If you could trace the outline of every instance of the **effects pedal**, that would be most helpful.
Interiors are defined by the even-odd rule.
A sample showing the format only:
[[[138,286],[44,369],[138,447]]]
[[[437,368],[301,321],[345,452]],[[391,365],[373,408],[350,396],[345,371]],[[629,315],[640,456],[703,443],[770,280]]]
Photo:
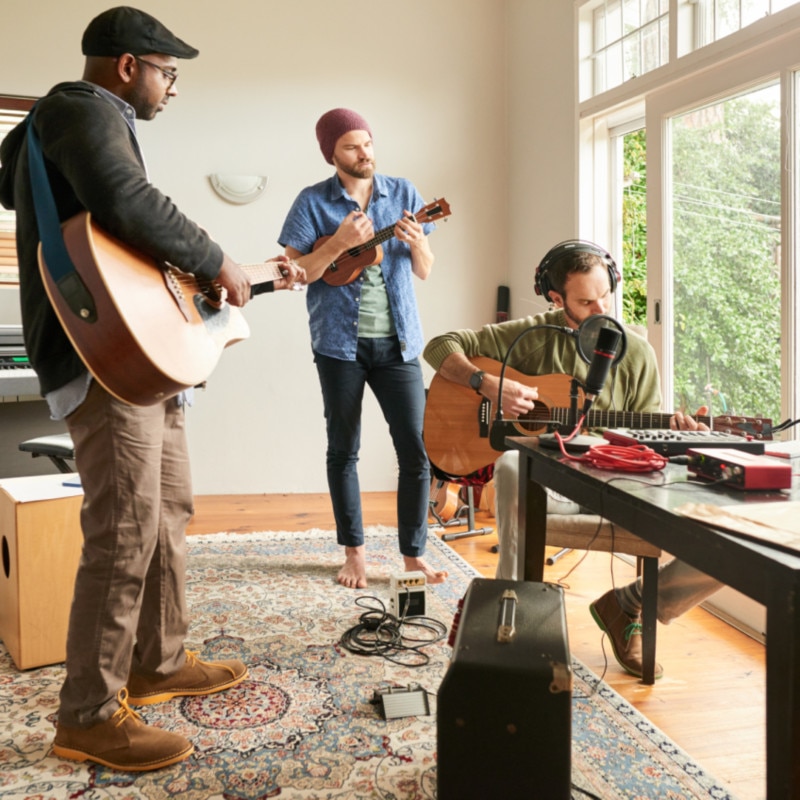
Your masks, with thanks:
[[[379,704],[382,715],[386,720],[409,716],[426,716],[430,714],[427,692],[417,684],[409,684],[408,687],[393,687],[382,690],[376,690],[371,701],[374,704]]]
[[[721,482],[725,485],[744,490],[774,490],[792,488],[792,466],[779,459],[733,449],[709,448],[693,448],[686,451],[688,462],[688,470],[700,478]]]
[[[399,618],[415,616],[425,616],[426,582],[425,574],[420,571],[411,571],[391,576],[390,581],[390,602],[392,613]]]

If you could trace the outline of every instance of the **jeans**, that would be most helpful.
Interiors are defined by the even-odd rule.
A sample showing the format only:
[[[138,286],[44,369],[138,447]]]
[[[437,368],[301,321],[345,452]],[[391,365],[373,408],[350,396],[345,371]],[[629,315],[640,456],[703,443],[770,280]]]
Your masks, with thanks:
[[[59,722],[69,727],[88,727],[108,719],[118,708],[116,693],[126,685],[132,667],[139,671],[168,675],[180,669],[185,660],[184,641],[189,626],[185,594],[186,526],[194,509],[183,411],[174,398],[153,406],[137,407],[114,398],[93,380],[85,401],[65,418],[75,447],[76,463],[84,491],[81,521],[84,542],[77,573],[67,635],[66,676],[60,695]]]
[[[421,368],[418,359],[404,363],[397,337],[377,338],[359,337],[356,361],[341,360],[314,353],[322,391],[328,443],[326,460],[328,482],[337,529],[337,542],[342,546],[356,547],[364,544],[362,513],[357,463],[360,446],[362,406],[365,384],[370,386],[388,424],[398,463],[397,513],[400,553],[405,556],[416,557],[423,555],[426,543],[430,484],[429,464],[422,436],[425,394]]]

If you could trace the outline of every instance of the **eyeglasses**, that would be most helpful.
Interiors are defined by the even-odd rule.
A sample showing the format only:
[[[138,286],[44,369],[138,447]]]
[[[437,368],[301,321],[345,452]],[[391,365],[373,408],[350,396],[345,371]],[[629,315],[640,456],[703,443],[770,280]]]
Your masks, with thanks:
[[[154,63],[134,55],[135,60],[155,68],[165,76],[168,82],[167,88],[171,89],[178,77],[178,72],[167,70]]]

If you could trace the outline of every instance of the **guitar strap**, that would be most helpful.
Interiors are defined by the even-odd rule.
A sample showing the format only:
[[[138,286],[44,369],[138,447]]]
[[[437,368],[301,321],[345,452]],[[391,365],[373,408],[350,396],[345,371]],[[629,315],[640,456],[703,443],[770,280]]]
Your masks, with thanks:
[[[64,241],[55,201],[47,174],[41,145],[32,120],[36,105],[26,118],[29,169],[36,216],[44,262],[54,282],[71,310],[84,321],[94,323],[97,319],[96,306],[90,293],[77,272]]]

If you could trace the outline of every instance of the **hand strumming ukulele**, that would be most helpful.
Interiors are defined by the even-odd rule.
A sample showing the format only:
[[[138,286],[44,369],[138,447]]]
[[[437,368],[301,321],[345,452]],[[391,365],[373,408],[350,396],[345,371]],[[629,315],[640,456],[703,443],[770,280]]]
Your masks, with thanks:
[[[380,230],[369,240],[340,254],[324,271],[322,278],[330,286],[342,286],[353,282],[367,267],[382,263],[383,253],[380,244],[392,238],[397,222]],[[414,219],[422,224],[446,217],[451,214],[449,205],[443,198],[426,205],[414,215]],[[332,236],[323,236],[315,242],[313,250],[317,249]]]

